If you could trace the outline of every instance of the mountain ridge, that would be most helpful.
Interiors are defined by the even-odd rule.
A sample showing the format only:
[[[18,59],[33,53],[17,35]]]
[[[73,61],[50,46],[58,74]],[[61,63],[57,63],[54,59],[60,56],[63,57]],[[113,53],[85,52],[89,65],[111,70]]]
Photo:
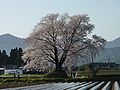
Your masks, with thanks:
[[[106,45],[106,49],[100,52],[100,54],[96,59],[96,61],[101,62],[108,62],[108,58],[110,62],[114,62],[118,64],[120,64],[120,37],[116,38],[115,40],[107,42]]]
[[[16,36],[9,33],[4,33],[6,34],[1,34],[0,37],[10,36],[22,39],[23,39],[25,38],[21,38]]]
[[[0,35],[0,50],[5,50],[9,53],[11,49],[18,47],[20,47],[24,49],[25,47],[26,49],[27,44],[25,43],[25,39],[24,38],[20,38],[16,36],[12,35],[8,33]]]
[[[106,47],[107,48],[120,47],[120,37],[117,38],[112,41],[107,42]]]

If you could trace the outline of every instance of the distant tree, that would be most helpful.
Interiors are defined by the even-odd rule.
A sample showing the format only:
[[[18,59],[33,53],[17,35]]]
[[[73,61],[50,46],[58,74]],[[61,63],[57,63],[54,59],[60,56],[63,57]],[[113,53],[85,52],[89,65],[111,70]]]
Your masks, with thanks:
[[[90,78],[95,77],[97,72],[97,70],[95,70],[95,69],[91,64],[87,64],[86,66],[85,64],[85,71],[87,72],[87,76]]]
[[[9,57],[4,49],[2,52],[2,58],[3,62],[2,65],[8,65],[9,63]]]
[[[16,57],[15,58],[15,54],[14,49],[11,49],[10,54],[10,64],[13,65],[15,64],[15,61],[14,61]]]
[[[1,66],[3,62],[2,58],[2,54],[0,49],[0,64]]]
[[[47,62],[47,65],[49,65],[49,62],[53,63],[55,66],[55,71],[59,71],[62,70],[63,63],[65,65],[69,65],[74,63],[79,57],[83,56],[83,53],[87,53],[84,51],[89,51],[89,48],[91,45],[96,46],[104,46],[105,41],[102,37],[96,38],[97,41],[93,43],[94,42],[92,42],[94,38],[89,38],[88,36],[92,31],[94,27],[94,25],[90,23],[89,17],[86,15],[76,15],[70,16],[67,14],[62,15],[58,14],[49,14],[41,19],[41,21],[35,26],[34,30],[27,39],[29,46],[26,50],[23,57],[24,61],[28,63],[26,64],[37,62],[42,66],[40,67],[45,67]]]
[[[94,36],[93,34],[92,39],[89,40],[90,44],[86,50],[85,49],[85,53],[83,53],[85,58],[89,59],[89,61],[90,59],[93,64],[95,57],[96,59],[97,54],[98,56],[101,50],[102,51],[104,48],[105,50],[105,43],[106,41],[99,36],[95,35]]]
[[[18,61],[17,65],[19,66],[23,66],[24,65],[24,61],[22,60],[23,52],[22,48],[19,48],[18,51],[18,55],[17,59]]]
[[[21,57],[22,57],[23,53],[23,52],[22,48],[19,48],[18,50],[17,46],[15,49],[11,49],[10,56],[11,65],[15,65],[19,66],[23,65],[23,61]]]

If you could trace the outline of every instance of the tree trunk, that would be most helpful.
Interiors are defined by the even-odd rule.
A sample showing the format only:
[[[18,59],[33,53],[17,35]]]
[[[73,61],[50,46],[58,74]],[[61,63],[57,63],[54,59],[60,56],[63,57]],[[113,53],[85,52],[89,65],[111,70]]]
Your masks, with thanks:
[[[55,70],[58,71],[62,70],[62,63],[56,63],[56,67]]]
[[[91,58],[93,64],[94,62],[94,55],[91,51]]]
[[[57,63],[56,64],[55,69],[56,70],[50,73],[45,77],[49,78],[68,78],[68,76],[66,72],[62,69],[62,64],[64,63],[59,63],[61,62]]]

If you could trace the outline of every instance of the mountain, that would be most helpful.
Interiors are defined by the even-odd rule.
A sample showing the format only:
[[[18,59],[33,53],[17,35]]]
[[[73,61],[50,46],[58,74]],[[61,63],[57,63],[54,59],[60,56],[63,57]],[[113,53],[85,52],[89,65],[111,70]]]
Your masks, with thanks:
[[[111,48],[107,48],[101,52],[99,53],[101,54],[97,57],[97,61],[100,62],[112,62],[119,63],[120,65],[120,47],[115,47]]]
[[[25,42],[25,39],[23,38],[19,38],[10,34],[7,33],[7,34],[0,35],[0,50],[5,50],[9,53],[11,49],[18,47],[19,48],[20,47],[24,49],[27,45]]]
[[[106,44],[106,48],[111,48],[116,47],[120,47],[120,37],[116,39],[112,41],[111,41]]]
[[[120,37],[112,41],[108,42],[107,41],[106,48],[106,49],[101,52],[100,51],[100,55],[96,58],[96,61],[101,62],[109,62],[107,61],[112,62],[119,63],[120,65]]]

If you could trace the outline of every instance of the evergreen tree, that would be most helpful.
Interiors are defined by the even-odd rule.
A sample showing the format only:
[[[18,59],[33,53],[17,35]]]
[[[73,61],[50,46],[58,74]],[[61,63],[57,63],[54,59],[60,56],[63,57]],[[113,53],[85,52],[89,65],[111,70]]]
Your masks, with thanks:
[[[15,65],[14,59],[15,59],[14,49],[11,49],[10,56],[10,60],[11,64],[10,62],[11,65]]]
[[[18,51],[18,62],[20,62],[16,65],[20,66],[24,64],[23,59],[22,61],[23,52],[22,48],[19,48]]]
[[[0,64],[1,66],[3,62],[2,59],[2,54],[0,49]]]
[[[9,65],[9,59],[8,55],[7,55],[5,50],[3,50],[2,53],[2,62],[3,60],[2,65]]]
[[[22,57],[23,52],[22,48],[19,48],[19,50],[16,46],[16,48],[11,50],[10,55],[10,61],[13,62],[12,65],[16,65],[19,66],[23,65],[23,61],[21,57]]]
[[[17,65],[18,67],[23,65],[24,63],[22,59],[23,52],[22,48],[17,48],[17,47],[13,49],[11,49],[10,54],[10,55],[9,57],[4,49],[1,53],[1,49],[0,52],[0,66],[3,65]]]

